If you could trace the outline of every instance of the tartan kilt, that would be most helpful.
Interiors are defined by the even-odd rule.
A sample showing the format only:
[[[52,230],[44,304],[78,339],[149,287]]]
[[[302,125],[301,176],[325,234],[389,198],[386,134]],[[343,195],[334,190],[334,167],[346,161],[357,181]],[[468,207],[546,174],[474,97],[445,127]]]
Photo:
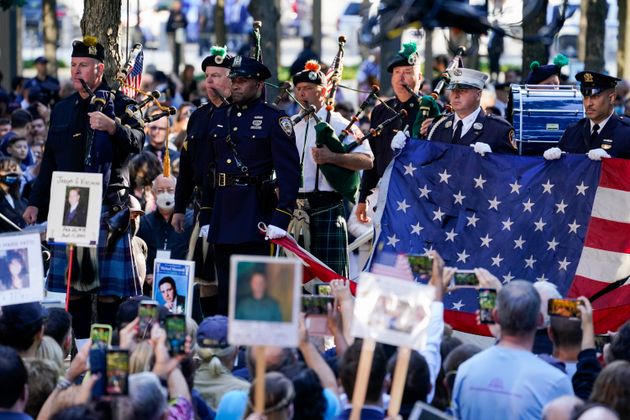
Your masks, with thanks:
[[[310,229],[311,241],[310,252],[327,265],[338,274],[347,278],[349,276],[348,259],[348,240],[347,225],[343,203],[340,203],[329,208],[320,208],[307,210],[310,220]]]
[[[97,249],[99,282],[99,286],[91,291],[102,296],[112,296],[125,297],[138,295],[143,292],[133,262],[129,234],[123,234],[117,241],[111,252],[106,252],[106,244],[108,232],[107,222],[110,213],[106,211],[101,214],[100,230]],[[66,293],[67,265],[67,246],[62,244],[52,244],[51,249],[51,260],[47,280],[47,291]],[[75,261],[77,255],[75,251]]]

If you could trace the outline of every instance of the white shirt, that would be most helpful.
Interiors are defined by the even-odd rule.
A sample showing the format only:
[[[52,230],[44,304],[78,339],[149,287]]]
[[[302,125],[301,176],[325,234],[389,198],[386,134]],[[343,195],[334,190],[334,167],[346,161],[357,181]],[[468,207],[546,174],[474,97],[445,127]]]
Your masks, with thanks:
[[[462,129],[460,138],[464,137],[464,136],[470,129],[481,111],[481,106],[478,109],[470,114],[466,117],[462,119],[455,113],[453,124],[453,134],[456,127],[458,121],[461,120],[462,122]]]
[[[613,112],[605,119],[600,123],[598,124],[599,128],[598,130],[598,134],[601,133],[604,127],[609,120],[614,114],[614,109]],[[590,128],[590,133],[594,132],[593,131],[593,126],[596,124],[591,120],[589,118]]]
[[[311,149],[316,147],[316,135],[314,127],[317,123],[311,116],[308,120],[304,119],[294,126],[296,144],[300,157],[300,161],[303,162],[303,185],[299,190],[301,193],[315,191],[315,179],[317,170],[317,166],[312,156]],[[337,112],[332,112],[330,123],[336,134],[340,135],[341,131],[348,125],[349,121],[344,118]],[[368,154],[373,160],[373,154],[367,140],[350,152]],[[320,169],[318,188],[321,191],[334,191]],[[324,106],[316,113],[324,122],[327,116],[327,112]],[[347,135],[343,142],[345,144],[352,143],[356,139],[351,135]],[[353,126],[354,133],[359,133],[358,127]]]
[[[13,199],[11,195],[7,193],[5,195],[5,200],[9,203],[11,207],[15,209],[15,204]]]

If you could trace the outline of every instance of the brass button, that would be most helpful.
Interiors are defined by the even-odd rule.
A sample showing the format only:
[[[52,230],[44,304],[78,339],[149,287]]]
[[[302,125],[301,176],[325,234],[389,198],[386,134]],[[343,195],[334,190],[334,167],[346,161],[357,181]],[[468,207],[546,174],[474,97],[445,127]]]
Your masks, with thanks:
[[[233,131],[237,131],[237,127],[235,127],[234,126]]]
[[[226,161],[229,165],[230,164],[232,163],[232,160],[228,158]]]

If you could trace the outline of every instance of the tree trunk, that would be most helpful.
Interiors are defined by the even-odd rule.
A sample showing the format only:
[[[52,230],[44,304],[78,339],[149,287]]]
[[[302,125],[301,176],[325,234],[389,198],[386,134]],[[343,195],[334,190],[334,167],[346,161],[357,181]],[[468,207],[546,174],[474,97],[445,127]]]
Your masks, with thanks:
[[[524,42],[523,45],[522,68],[522,78],[525,79],[530,71],[530,64],[534,61],[539,61],[543,65],[547,64],[549,59],[547,46],[538,40],[537,42]],[[542,3],[539,7],[537,14],[528,19],[526,19],[524,15],[523,28],[523,34],[526,39],[529,36],[536,36],[538,33],[540,28],[546,24],[546,13],[548,2],[547,0],[542,0]],[[527,6],[527,2],[523,2],[523,12],[524,14],[532,8]]]
[[[49,74],[57,78],[57,68],[58,70],[56,53],[57,47],[56,43],[59,38],[58,27],[56,16],[56,0],[44,0],[42,4],[43,25],[44,41],[44,55],[49,61],[47,68]]]
[[[279,55],[280,43],[280,0],[257,0],[250,3],[248,9],[254,20],[261,21],[262,25],[261,32],[261,44],[263,63],[270,69],[272,76],[272,80],[278,80],[278,74]],[[276,89],[267,88],[267,98],[274,98],[278,93]]]
[[[313,19],[313,29],[312,33],[313,41],[313,50],[317,55],[322,56],[322,0],[313,0],[313,9],[312,13]]]
[[[95,36],[105,49],[105,77],[110,83],[114,80],[120,64],[121,56],[119,42],[119,36],[121,17],[121,0],[110,0],[106,1],[98,0],[84,0],[84,13],[80,23],[81,31],[84,36]]]
[[[608,5],[607,0],[582,0],[581,7],[580,32],[580,60],[584,62],[584,69],[596,72],[602,72],[605,67],[604,55],[605,45],[605,22],[608,10]]]
[[[227,44],[226,30],[225,23],[225,0],[217,0],[215,8],[214,18],[215,20],[215,39],[216,45],[222,46]]]
[[[626,30],[626,23],[630,18],[627,0],[618,0],[618,49],[617,60],[618,66],[617,73],[618,77],[626,79],[630,78],[630,53],[625,50],[630,47],[630,31]]]

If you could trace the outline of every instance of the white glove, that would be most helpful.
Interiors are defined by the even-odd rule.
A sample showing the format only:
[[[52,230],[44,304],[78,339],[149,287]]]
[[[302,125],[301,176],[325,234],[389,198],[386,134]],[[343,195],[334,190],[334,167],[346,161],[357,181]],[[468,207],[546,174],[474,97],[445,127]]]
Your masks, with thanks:
[[[396,134],[392,139],[391,143],[391,147],[394,151],[402,149],[405,145],[408,137],[408,133],[406,133],[401,130],[396,133]]]
[[[560,148],[556,147],[553,147],[548,149],[543,153],[543,157],[547,160],[556,160],[561,158],[562,152]]]
[[[592,160],[597,161],[601,160],[603,158],[611,158],[611,157],[606,151],[601,148],[596,148],[598,149],[593,149],[588,152],[587,154],[588,158]]]
[[[200,227],[200,230],[199,237],[202,237],[207,239],[209,231],[210,225],[204,225]]]
[[[492,151],[491,147],[486,143],[481,142],[477,142],[470,146],[473,147],[474,151],[479,154],[483,156],[487,153],[491,153]]]
[[[287,232],[284,230],[280,228],[273,225],[268,225],[266,231],[266,235],[265,240],[284,238],[283,237],[287,236]]]

